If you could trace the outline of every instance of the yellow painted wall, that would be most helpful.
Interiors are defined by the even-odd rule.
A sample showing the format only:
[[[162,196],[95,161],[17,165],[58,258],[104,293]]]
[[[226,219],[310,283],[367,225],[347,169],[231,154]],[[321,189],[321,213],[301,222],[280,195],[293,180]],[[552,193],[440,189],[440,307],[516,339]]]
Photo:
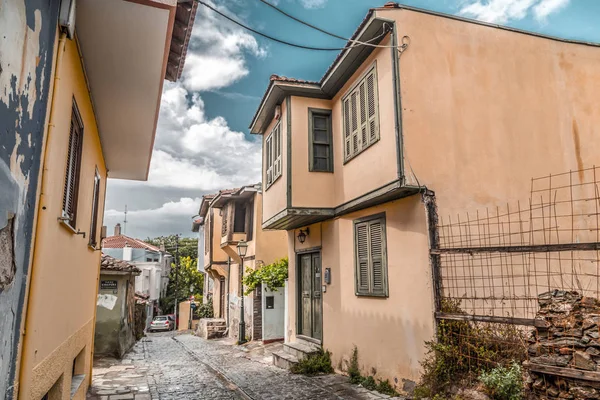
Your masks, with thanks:
[[[88,247],[89,233],[91,222],[94,176],[97,167],[101,177],[101,182],[98,233],[99,238],[104,206],[103,202],[106,183],[106,170],[94,115],[77,47],[74,41],[66,40],[62,64],[54,87],[55,97],[50,118],[52,124],[47,139],[47,148],[43,168],[43,182],[35,244],[19,381],[19,399],[39,399],[62,377],[62,386],[70,388],[73,360],[83,349],[85,356],[84,367],[79,369],[88,376],[79,391],[84,394],[89,382],[94,319],[101,253]],[[85,237],[73,233],[57,220],[61,213],[73,98],[77,103],[84,125],[82,158],[76,228],[86,233]],[[68,389],[62,398],[69,398]]]

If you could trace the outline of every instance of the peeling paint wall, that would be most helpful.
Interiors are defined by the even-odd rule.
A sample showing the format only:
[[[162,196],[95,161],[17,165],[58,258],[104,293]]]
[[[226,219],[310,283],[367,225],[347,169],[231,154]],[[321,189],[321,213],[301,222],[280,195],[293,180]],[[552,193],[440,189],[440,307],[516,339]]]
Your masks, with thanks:
[[[24,305],[29,267],[41,156],[44,134],[56,31],[59,0],[0,0],[0,395],[7,399],[13,399],[13,384],[16,372],[16,361],[20,326],[24,316]]]

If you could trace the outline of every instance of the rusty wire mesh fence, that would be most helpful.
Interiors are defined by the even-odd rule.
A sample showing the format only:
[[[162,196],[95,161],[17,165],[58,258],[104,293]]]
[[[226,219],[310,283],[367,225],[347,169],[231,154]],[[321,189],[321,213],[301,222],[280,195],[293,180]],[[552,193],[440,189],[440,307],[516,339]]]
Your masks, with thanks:
[[[547,355],[556,350],[557,355],[564,356],[564,367],[572,365],[572,360],[586,334],[576,323],[550,326],[575,308],[582,307],[577,301],[600,298],[600,167],[586,169],[531,179],[530,197],[527,201],[448,216],[437,216],[437,240],[431,251],[436,275],[439,283],[437,290],[438,326],[445,334],[454,337],[467,370],[477,371],[483,366],[493,366],[512,358],[520,362],[529,356],[540,356],[530,348],[535,340],[530,332],[559,334],[546,344]],[[543,297],[550,297],[558,309],[544,320]],[[563,293],[576,293],[579,299],[565,305],[564,296],[558,299]],[[555,341],[556,337],[577,339],[570,341]],[[594,333],[590,333],[592,341],[599,337]],[[599,329],[595,323],[591,331]]]

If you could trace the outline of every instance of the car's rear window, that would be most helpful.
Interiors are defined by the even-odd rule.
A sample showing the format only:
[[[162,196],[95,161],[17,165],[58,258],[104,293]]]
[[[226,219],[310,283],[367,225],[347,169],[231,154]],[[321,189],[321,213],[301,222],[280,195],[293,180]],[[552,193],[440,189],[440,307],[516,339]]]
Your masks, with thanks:
[[[156,317],[155,316],[154,321],[162,321],[167,320],[167,317]]]

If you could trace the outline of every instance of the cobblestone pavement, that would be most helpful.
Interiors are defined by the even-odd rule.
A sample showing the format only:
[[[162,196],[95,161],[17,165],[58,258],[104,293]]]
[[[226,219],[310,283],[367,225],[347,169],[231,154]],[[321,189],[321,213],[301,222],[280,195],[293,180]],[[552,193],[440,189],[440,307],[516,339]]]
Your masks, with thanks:
[[[209,341],[187,334],[162,333],[150,335],[135,345],[133,349],[123,360],[105,359],[96,360],[94,364],[93,382],[87,399],[102,400],[171,400],[213,399],[268,400],[280,399],[289,400],[311,399],[326,400],[368,400],[383,399],[388,397],[348,383],[348,378],[336,374],[313,377],[295,375],[267,363],[268,357],[253,354],[238,346],[233,346],[223,341]]]

